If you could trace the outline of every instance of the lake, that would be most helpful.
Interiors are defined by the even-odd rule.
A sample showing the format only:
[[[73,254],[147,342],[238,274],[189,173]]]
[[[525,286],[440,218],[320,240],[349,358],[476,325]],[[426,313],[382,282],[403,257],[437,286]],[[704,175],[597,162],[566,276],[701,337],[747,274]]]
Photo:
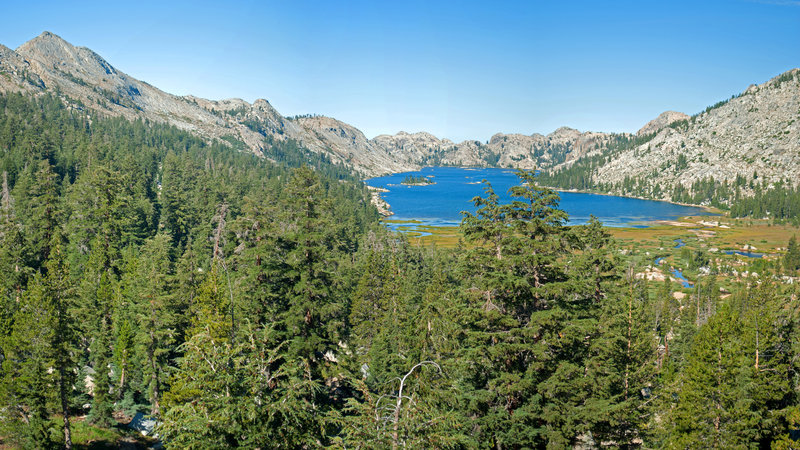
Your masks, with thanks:
[[[471,201],[474,196],[483,195],[482,179],[489,180],[503,203],[509,202],[508,188],[520,184],[512,169],[480,169],[445,167],[429,167],[418,171],[395,174],[366,180],[369,186],[384,188],[390,191],[380,194],[391,207],[393,214],[389,219],[401,221],[419,220],[423,225],[444,226],[459,226],[462,216],[460,211],[469,211],[474,213],[476,209]],[[647,227],[649,222],[660,220],[675,220],[682,216],[695,215],[709,215],[704,209],[665,202],[583,193],[560,192],[561,200],[560,207],[569,214],[569,225],[586,224],[592,214],[607,226],[618,227]],[[435,184],[426,185],[402,185],[402,180],[410,175],[429,177]]]

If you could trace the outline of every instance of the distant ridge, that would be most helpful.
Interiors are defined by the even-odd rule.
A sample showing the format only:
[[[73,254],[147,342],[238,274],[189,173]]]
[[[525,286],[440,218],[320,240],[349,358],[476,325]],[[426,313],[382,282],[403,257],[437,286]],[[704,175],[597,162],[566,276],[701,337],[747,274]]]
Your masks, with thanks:
[[[607,155],[591,174],[596,181],[617,182],[627,177],[644,177],[665,185],[688,184],[707,176],[729,179],[756,172],[767,180],[791,179],[800,181],[800,76],[795,68],[759,86],[752,86],[737,97],[692,118],[682,113],[667,111],[645,125],[636,134],[622,133],[582,132],[564,126],[547,135],[496,134],[486,142],[471,140],[457,143],[423,132],[382,135],[369,139],[357,128],[333,118],[321,116],[284,117],[265,100],[259,99],[251,104],[241,99],[209,100],[193,96],[175,96],[125,74],[88,48],[74,46],[53,33],[46,31],[14,50],[0,45],[0,92],[58,92],[77,109],[87,108],[100,114],[165,122],[195,133],[209,140],[239,141],[256,154],[263,155],[272,142],[289,141],[341,163],[366,176],[414,170],[426,165],[486,166],[551,169],[556,171],[589,157]],[[655,134],[645,145],[624,150],[636,137]],[[686,121],[680,128],[673,124]]]
[[[333,161],[345,164],[366,176],[417,169],[424,165],[439,164],[472,166],[547,167],[577,157],[588,148],[605,143],[609,135],[602,133],[584,133],[564,128],[547,135],[497,134],[486,144],[470,140],[457,144],[425,132],[382,135],[370,140],[357,128],[333,118],[323,116],[287,118],[278,113],[266,100],[257,100],[252,104],[239,99],[209,100],[193,96],[174,96],[119,71],[99,55],[87,48],[74,46],[53,33],[46,31],[13,51],[4,47],[0,50],[0,67],[6,76],[0,79],[0,90],[35,93],[58,88],[62,94],[101,114],[140,118],[169,123],[211,139],[233,138],[242,142],[256,154],[262,154],[269,140],[280,141],[291,139],[314,152],[327,154]]]

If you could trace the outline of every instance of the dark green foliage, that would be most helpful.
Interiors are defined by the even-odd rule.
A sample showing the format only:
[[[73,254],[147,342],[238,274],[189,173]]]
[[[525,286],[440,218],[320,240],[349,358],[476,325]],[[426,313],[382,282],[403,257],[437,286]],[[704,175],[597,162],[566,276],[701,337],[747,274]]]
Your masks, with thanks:
[[[753,188],[754,194],[751,198],[743,196],[735,201],[731,208],[730,212],[732,217],[745,217],[762,218],[767,217],[777,219],[788,219],[792,220],[796,223],[800,215],[800,189],[783,183],[777,183],[771,187],[756,183]]]
[[[172,445],[181,448],[216,448],[243,447],[298,448],[319,446],[324,430],[321,416],[314,401],[323,386],[307,377],[308,366],[305,360],[287,357],[284,346],[271,328],[253,328],[249,324],[242,327],[240,340],[232,341],[223,334],[215,336],[213,322],[221,317],[207,316],[208,325],[200,325],[197,332],[182,347],[185,354],[172,381],[173,386],[166,398],[166,412],[159,430]]]
[[[433,181],[426,177],[421,175],[419,176],[408,175],[403,179],[401,183],[409,185],[422,184],[422,185],[429,184],[433,184]]]
[[[667,446],[728,448],[764,445],[776,438],[776,433],[785,426],[781,419],[790,391],[790,381],[784,376],[789,366],[787,347],[790,331],[785,310],[781,311],[777,296],[769,291],[775,287],[764,286],[754,289],[747,289],[730,304],[723,305],[699,329],[693,340],[686,366],[679,378],[680,384],[675,386],[673,407],[669,413]]]
[[[783,266],[786,272],[790,274],[795,274],[800,268],[800,245],[799,247],[795,236],[792,236],[788,244],[786,253],[783,260]]]
[[[75,378],[75,319],[70,312],[73,299],[60,231],[56,228],[48,246],[50,253],[44,267],[44,274],[36,274],[30,282],[13,317],[13,325],[0,342],[4,357],[0,382],[0,394],[8,429],[0,429],[4,433],[12,432],[24,447],[39,448],[54,446],[53,440],[62,440],[67,446],[71,445],[69,422],[69,400]],[[65,417],[61,439],[55,430],[50,430],[50,415],[56,411]]]
[[[729,299],[721,299],[715,276],[700,277],[690,296],[676,301],[669,281],[654,287],[635,277],[635,266],[623,271],[614,242],[597,220],[569,228],[555,191],[537,186],[536,181],[569,182],[585,188],[618,189],[655,195],[642,180],[628,179],[620,186],[594,185],[589,175],[608,154],[581,160],[559,174],[538,177],[522,171],[510,204],[503,204],[487,183],[477,214],[464,214],[464,241],[456,251],[416,247],[380,226],[367,192],[355,175],[290,140],[264,143],[276,164],[240,151],[243,145],[231,136],[212,144],[166,125],[89,116],[48,95],[34,99],[11,93],[0,98],[0,340],[0,445],[45,448],[69,443],[70,418],[79,414],[100,425],[112,427],[118,414],[150,413],[158,417],[165,444],[177,448],[563,448],[577,445],[624,447],[792,447],[790,431],[798,424],[798,291],[778,284],[759,266],[761,286],[741,286]],[[765,207],[747,214],[794,215],[792,189],[779,184],[770,189],[747,176],[725,184],[709,178],[670,193],[687,201],[747,205],[741,190],[752,189]],[[800,251],[793,238],[781,265],[789,275],[800,267]],[[712,264],[705,252],[685,250],[685,264],[694,269]],[[652,139],[618,137],[608,146],[612,153]],[[497,156],[478,144],[479,156],[494,164]],[[571,147],[547,149],[565,160]],[[540,159],[546,149],[536,148],[531,157]]]
[[[533,172],[519,172],[523,185],[510,189],[515,201],[508,205],[500,205],[490,185],[486,187],[487,197],[474,200],[479,209],[476,215],[466,214],[462,228],[471,248],[464,253],[463,269],[467,275],[464,325],[470,343],[462,357],[464,361],[474,361],[474,366],[466,372],[465,394],[470,398],[470,414],[477,416],[477,426],[480,430],[479,440],[493,446],[567,446],[576,443],[579,435],[590,431],[595,418],[586,404],[603,401],[593,396],[592,377],[577,381],[591,359],[591,344],[598,335],[598,320],[616,276],[613,262],[606,247],[610,240],[597,222],[570,230],[564,227],[565,213],[557,209],[558,197],[552,190],[536,187]]]
[[[54,398],[55,392],[49,387],[56,382],[54,374],[47,370],[54,362],[54,351],[52,344],[56,337],[52,319],[54,315],[53,307],[48,300],[45,286],[41,276],[37,276],[29,283],[30,287],[20,301],[20,305],[14,317],[13,327],[3,341],[3,376],[0,388],[4,408],[3,433],[9,433],[20,444],[28,448],[42,448],[54,445],[50,436],[49,417],[52,411],[49,407]]]

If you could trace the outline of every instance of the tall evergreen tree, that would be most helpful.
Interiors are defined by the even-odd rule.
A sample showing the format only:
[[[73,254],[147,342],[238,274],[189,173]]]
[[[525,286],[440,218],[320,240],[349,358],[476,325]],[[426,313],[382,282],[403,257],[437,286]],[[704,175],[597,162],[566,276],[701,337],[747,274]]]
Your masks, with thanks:
[[[8,333],[11,329],[13,315],[16,310],[30,271],[26,263],[25,253],[26,248],[21,226],[18,222],[14,211],[13,198],[10,193],[7,180],[7,173],[3,171],[3,178],[2,191],[0,191],[0,271],[3,275],[0,279],[0,331],[0,337]]]
[[[558,196],[554,191],[536,186],[535,173],[520,171],[521,185],[510,189],[515,201],[503,206],[487,183],[485,198],[477,197],[473,200],[479,208],[476,215],[466,213],[461,228],[471,248],[463,252],[462,264],[467,278],[467,314],[463,320],[470,340],[462,360],[474,362],[467,379],[471,414],[476,415],[480,439],[494,447],[539,446],[545,445],[564,446],[574,442],[584,426],[577,411],[588,395],[588,386],[580,382],[589,348],[587,341],[594,333],[599,303],[604,297],[602,279],[608,275],[606,265],[593,258],[593,244],[602,247],[603,237],[585,238],[584,257],[591,268],[596,263],[595,278],[588,286],[570,278],[566,265],[571,255],[568,232],[563,226],[567,215],[558,208]]]
[[[784,255],[783,264],[785,271],[791,275],[795,275],[798,270],[800,270],[800,245],[797,244],[796,236],[793,235],[791,239],[789,240],[787,248],[787,253]]]
[[[176,311],[172,292],[173,272],[170,254],[170,237],[165,233],[160,233],[143,244],[138,270],[135,275],[136,287],[133,291],[135,297],[133,301],[138,332],[135,338],[144,365],[143,371],[148,387],[148,396],[152,407],[150,412],[156,416],[159,412],[160,398],[164,383],[168,356],[174,345],[176,326]]]
[[[52,387],[58,383],[55,374],[51,369],[54,363],[54,353],[52,345],[56,337],[53,319],[54,315],[53,306],[48,297],[46,285],[41,274],[36,274],[31,281],[29,288],[21,299],[19,308],[14,317],[12,329],[3,342],[3,353],[5,358],[2,364],[3,377],[0,389],[4,413],[2,424],[4,434],[13,437],[23,446],[29,448],[46,448],[54,446],[51,436],[49,419],[52,411],[50,406],[55,397]]]
[[[110,372],[113,358],[113,306],[115,302],[115,290],[117,282],[110,260],[106,252],[107,246],[95,239],[92,246],[92,251],[82,277],[82,284],[78,286],[79,296],[77,310],[84,319],[82,332],[87,343],[93,371],[92,401],[90,416],[95,423],[106,425],[111,424],[113,408],[113,389]]]
[[[29,257],[29,265],[34,268],[39,268],[49,255],[49,247],[53,233],[59,223],[58,192],[59,188],[58,177],[48,160],[32,161],[23,173],[14,188],[19,213],[22,218],[23,235],[26,240],[28,250],[26,252]]]
[[[20,306],[13,318],[13,325],[9,334],[3,341],[3,379],[0,387],[6,411],[11,413],[7,418],[9,425],[17,424],[25,446],[38,448],[51,446],[50,425],[50,414],[57,411],[63,416],[63,444],[65,448],[72,448],[70,421],[69,400],[75,379],[74,365],[75,341],[75,320],[71,314],[72,290],[66,265],[62,237],[57,226],[49,244],[49,257],[43,268],[44,275],[36,274],[20,302]]]

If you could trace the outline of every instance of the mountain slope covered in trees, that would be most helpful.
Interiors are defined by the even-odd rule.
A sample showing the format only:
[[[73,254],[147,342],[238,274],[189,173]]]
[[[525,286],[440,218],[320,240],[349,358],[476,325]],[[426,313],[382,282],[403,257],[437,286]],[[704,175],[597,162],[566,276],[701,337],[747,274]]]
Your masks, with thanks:
[[[533,172],[522,172],[511,204],[500,204],[490,185],[474,201],[479,209],[462,220],[463,245],[456,249],[419,248],[382,228],[365,188],[330,163],[290,168],[163,124],[89,115],[49,95],[0,94],[0,362],[0,439],[5,446],[32,448],[69,447],[76,422],[107,428],[121,415],[154,414],[163,443],[173,448],[390,448],[562,448],[576,445],[626,447],[791,447],[790,432],[798,425],[798,291],[765,274],[760,283],[741,283],[733,296],[722,299],[712,271],[688,298],[676,300],[668,284],[652,286],[636,278],[599,222],[567,228],[555,191],[537,186]],[[283,148],[287,160],[300,158],[294,148]]]

